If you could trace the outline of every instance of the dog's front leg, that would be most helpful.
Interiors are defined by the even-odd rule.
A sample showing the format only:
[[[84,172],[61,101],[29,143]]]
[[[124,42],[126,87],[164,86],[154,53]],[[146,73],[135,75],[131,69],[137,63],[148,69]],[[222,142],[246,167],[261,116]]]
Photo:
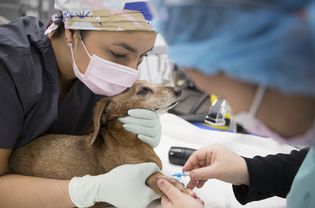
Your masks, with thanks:
[[[101,203],[97,203],[90,208],[109,208],[113,207],[113,206],[107,203],[105,203],[99,202]]]
[[[173,178],[162,175],[164,174],[159,173],[155,173],[148,178],[146,182],[148,186],[149,186],[157,193],[162,196],[163,194],[160,190],[157,185],[157,180],[161,178],[163,178],[170,182],[171,183],[177,188],[184,193],[190,194],[190,190],[189,192],[185,187],[184,184]]]

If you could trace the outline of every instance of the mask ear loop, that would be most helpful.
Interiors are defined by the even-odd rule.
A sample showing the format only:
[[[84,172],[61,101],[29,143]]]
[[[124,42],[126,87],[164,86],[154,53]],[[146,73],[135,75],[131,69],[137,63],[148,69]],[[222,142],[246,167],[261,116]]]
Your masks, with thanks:
[[[72,58],[73,65],[78,69],[77,72],[78,73],[82,75],[83,76],[84,75],[78,68],[75,62],[74,54],[73,49],[72,45],[73,46],[72,42],[68,42],[67,44],[70,48],[70,50]],[[73,70],[75,71],[74,67]]]
[[[80,33],[79,32],[78,36],[83,46],[83,47],[91,60],[92,57],[86,47],[83,41]]]
[[[264,96],[266,91],[266,87],[262,86],[258,86],[258,87],[255,93],[255,96],[249,110],[249,115],[252,115],[250,116],[255,117],[256,114],[259,108]]]
[[[73,50],[72,46],[73,46],[72,42],[68,42],[67,45],[69,46],[72,58],[73,65],[74,63],[75,65],[75,62]]]
[[[75,61],[73,49],[73,45],[71,41],[68,41],[67,45],[70,47],[70,50],[72,58],[73,64],[76,64]],[[83,46],[83,47],[85,50],[90,59],[91,59],[91,56],[86,47],[81,37],[80,33],[79,32],[78,37],[80,40]]]

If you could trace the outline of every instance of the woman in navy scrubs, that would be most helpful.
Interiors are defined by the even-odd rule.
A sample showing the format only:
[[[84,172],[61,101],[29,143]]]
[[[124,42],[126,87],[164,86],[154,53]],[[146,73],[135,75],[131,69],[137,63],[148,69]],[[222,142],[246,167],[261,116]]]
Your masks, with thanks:
[[[0,203],[0,207],[88,207],[99,201],[104,202],[109,202],[117,206],[144,207],[152,200],[157,197],[144,183],[145,179],[158,169],[155,164],[145,164],[122,166],[113,173],[99,176],[76,178],[70,181],[57,180],[6,174],[8,170],[8,159],[13,149],[29,143],[41,135],[47,133],[54,133],[78,135],[84,134],[90,126],[93,107],[102,96],[110,96],[118,94],[128,87],[136,80],[138,73],[137,69],[145,54],[153,47],[156,35],[148,23],[150,16],[143,2],[135,1],[126,4],[122,1],[117,1],[117,5],[113,5],[110,1],[95,1],[92,5],[91,1],[67,1],[57,0],[55,6],[60,12],[53,16],[53,21],[47,29],[36,17],[22,17],[0,27]],[[158,115],[153,112],[144,112],[135,108],[133,114],[138,118],[127,119],[133,127],[130,131],[137,134],[140,139],[154,147],[159,143],[160,133],[160,125]],[[112,81],[114,70],[129,71],[122,74],[121,80],[128,80],[128,83]],[[135,123],[137,119],[151,120],[152,126],[144,127]],[[115,174],[120,174],[122,178],[129,178],[130,180],[121,182],[115,179]],[[117,14],[109,9],[121,10]],[[146,127],[148,134],[141,133]],[[88,69],[91,76],[84,74]],[[134,200],[138,196],[144,195],[138,200]],[[112,194],[117,195],[117,200]],[[124,183],[121,187],[118,183]],[[92,9],[97,7],[97,11]]]

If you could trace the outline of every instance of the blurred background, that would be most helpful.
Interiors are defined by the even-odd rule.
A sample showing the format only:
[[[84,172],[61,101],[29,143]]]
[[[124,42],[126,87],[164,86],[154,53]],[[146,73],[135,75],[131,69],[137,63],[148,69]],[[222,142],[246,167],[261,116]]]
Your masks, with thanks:
[[[27,15],[40,17],[43,21],[47,21],[52,13],[53,11],[53,1],[51,0],[0,0],[0,12],[1,16],[9,20],[11,20],[18,17]]]

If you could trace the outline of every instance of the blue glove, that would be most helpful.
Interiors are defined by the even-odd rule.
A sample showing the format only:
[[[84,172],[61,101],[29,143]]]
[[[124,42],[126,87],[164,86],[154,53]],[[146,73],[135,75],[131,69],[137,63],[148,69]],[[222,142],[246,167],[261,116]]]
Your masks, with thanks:
[[[160,121],[158,113],[155,112],[150,110],[142,109],[132,109],[128,111],[128,116],[123,118],[119,118],[119,122],[123,123],[123,127],[128,131],[134,134],[137,134],[139,139],[146,143],[152,147],[154,148],[155,147],[159,145],[161,134],[161,128]]]

